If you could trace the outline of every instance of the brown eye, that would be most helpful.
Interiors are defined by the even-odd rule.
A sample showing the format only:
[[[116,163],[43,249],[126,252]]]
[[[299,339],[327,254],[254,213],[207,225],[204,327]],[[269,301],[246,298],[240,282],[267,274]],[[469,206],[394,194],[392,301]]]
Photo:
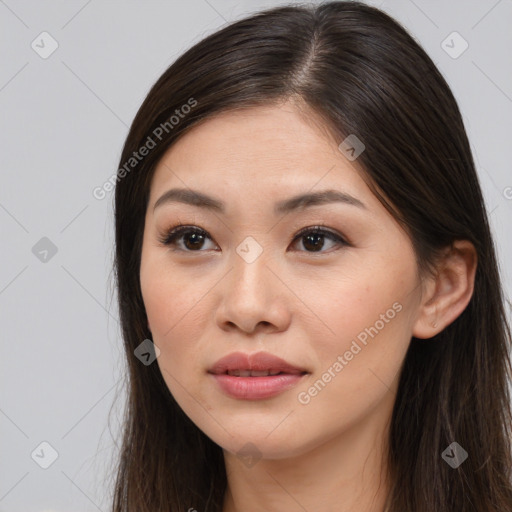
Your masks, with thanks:
[[[183,241],[184,249],[179,248],[173,250],[183,250],[186,252],[200,252],[204,245],[204,243],[207,238],[211,238],[207,232],[199,228],[191,227],[179,226],[170,230],[160,241],[163,245],[174,246],[178,245],[177,241]]]
[[[305,252],[327,252],[322,250],[324,247],[325,237],[336,243],[333,245],[348,245],[348,243],[339,235],[333,232],[321,228],[317,226],[310,228],[306,228],[300,231],[294,240],[294,242],[302,239],[302,245],[308,250]]]
[[[179,225],[170,229],[168,233],[158,240],[163,244],[167,246],[173,246],[175,251],[192,252],[203,252],[206,240],[211,238],[208,232],[198,227]],[[350,245],[341,236],[334,232],[324,229],[319,226],[315,226],[302,229],[291,242],[296,243],[302,239],[302,244],[306,252],[315,253],[322,253],[328,251],[323,251],[326,238],[332,241],[335,247],[337,245],[345,246]]]

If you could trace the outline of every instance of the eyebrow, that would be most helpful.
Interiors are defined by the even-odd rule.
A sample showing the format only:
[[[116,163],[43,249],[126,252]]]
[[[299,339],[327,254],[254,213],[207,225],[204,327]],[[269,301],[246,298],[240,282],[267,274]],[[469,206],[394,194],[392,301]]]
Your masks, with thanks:
[[[292,211],[304,209],[313,206],[334,203],[341,203],[367,209],[363,202],[347,193],[332,189],[328,189],[313,193],[304,193],[275,203],[274,208],[274,214],[284,214]],[[153,208],[153,212],[161,205],[177,202],[195,206],[220,213],[225,213],[225,206],[223,202],[198,191],[190,189],[186,189],[174,188],[167,191],[157,200]]]

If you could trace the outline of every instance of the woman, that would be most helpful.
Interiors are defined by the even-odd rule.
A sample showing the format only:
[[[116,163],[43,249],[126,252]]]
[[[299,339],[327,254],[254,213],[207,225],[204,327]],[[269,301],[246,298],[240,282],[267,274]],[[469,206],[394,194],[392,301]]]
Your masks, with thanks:
[[[122,326],[129,369],[129,396],[113,511],[294,511],[427,512],[512,511],[510,397],[508,393],[510,332],[506,322],[501,284],[485,207],[462,117],[449,87],[425,52],[398,23],[378,9],[356,2],[333,2],[313,7],[278,7],[226,26],[189,49],[158,80],[139,109],[122,152],[115,193],[116,252],[115,265]]]

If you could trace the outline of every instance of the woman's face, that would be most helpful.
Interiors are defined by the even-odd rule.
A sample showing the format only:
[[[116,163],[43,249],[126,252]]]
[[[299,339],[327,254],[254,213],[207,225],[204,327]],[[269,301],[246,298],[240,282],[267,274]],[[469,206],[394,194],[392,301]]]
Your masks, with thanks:
[[[161,159],[153,177],[145,223],[140,274],[142,292],[154,344],[161,350],[157,361],[168,388],[182,409],[205,434],[229,452],[242,453],[250,446],[259,457],[277,459],[300,455],[344,434],[380,431],[389,419],[395,397],[399,371],[413,333],[422,294],[413,249],[409,238],[367,187],[351,160],[326,135],[288,104],[281,107],[256,108],[213,117],[183,136]],[[210,373],[218,360],[234,352],[248,355],[264,352],[281,358],[295,368],[277,376],[241,376]],[[223,208],[198,201],[171,200],[154,204],[172,188],[201,193]],[[337,192],[341,200],[290,203],[286,209],[275,209],[294,197],[328,190]],[[162,241],[176,224],[188,225],[189,232],[178,233],[167,246]],[[274,362],[261,363],[277,371]]]

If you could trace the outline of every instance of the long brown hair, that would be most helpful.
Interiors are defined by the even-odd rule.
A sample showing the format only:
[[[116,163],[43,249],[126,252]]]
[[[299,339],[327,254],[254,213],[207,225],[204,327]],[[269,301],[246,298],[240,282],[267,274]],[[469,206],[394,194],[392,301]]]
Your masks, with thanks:
[[[123,443],[119,454],[112,511],[117,512],[185,512],[192,508],[200,511],[221,512],[227,482],[222,450],[183,413],[166,386],[157,364],[143,365],[133,354],[142,341],[150,337],[139,281],[142,239],[151,179],[157,162],[179,137],[214,114],[241,108],[275,104],[291,97],[311,111],[340,142],[353,133],[367,146],[357,161],[368,184],[393,216],[409,231],[421,272],[429,272],[440,250],[459,238],[473,242],[478,259],[473,295],[463,314],[431,340],[412,339],[402,369],[391,423],[388,461],[392,485],[385,511],[398,512],[512,512],[511,404],[507,383],[511,377],[510,336],[494,245],[470,147],[458,106],[450,88],[427,54],[401,25],[382,11],[359,2],[338,1],[316,5],[293,5],[270,9],[225,26],[187,50],[162,75],[148,93],[131,126],[121,156],[115,192],[115,273],[121,323],[128,368],[128,399],[125,410]],[[468,453],[468,458],[455,469],[445,462],[440,454],[455,441]],[[142,158],[132,156],[144,146],[149,149]]]

